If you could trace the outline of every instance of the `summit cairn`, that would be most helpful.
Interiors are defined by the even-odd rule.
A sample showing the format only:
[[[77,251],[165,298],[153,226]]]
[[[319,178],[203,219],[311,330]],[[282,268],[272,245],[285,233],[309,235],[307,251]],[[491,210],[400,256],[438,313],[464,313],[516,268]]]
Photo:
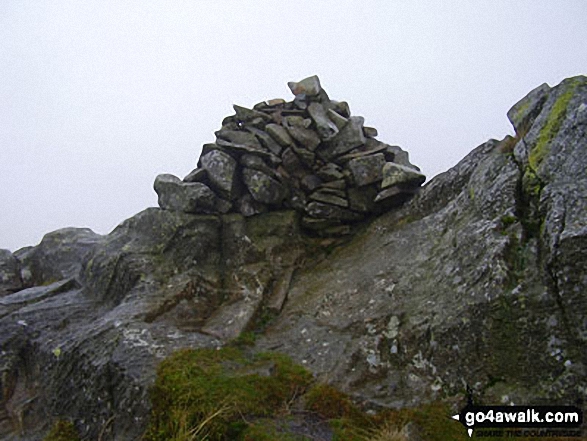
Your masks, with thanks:
[[[220,214],[236,212],[248,217],[272,210],[294,209],[302,214],[302,227],[322,235],[339,235],[349,233],[352,224],[378,213],[397,207],[417,192],[426,177],[409,161],[408,154],[399,147],[386,144],[376,139],[377,129],[364,126],[364,117],[351,115],[348,103],[331,100],[321,86],[317,75],[300,81],[287,83],[295,97],[290,103],[280,98],[258,103],[251,109],[234,105],[235,114],[224,119],[220,130],[215,133],[217,142],[204,145],[196,168],[182,180],[170,174],[158,175],[154,184],[160,207],[164,209],[201,214]]]

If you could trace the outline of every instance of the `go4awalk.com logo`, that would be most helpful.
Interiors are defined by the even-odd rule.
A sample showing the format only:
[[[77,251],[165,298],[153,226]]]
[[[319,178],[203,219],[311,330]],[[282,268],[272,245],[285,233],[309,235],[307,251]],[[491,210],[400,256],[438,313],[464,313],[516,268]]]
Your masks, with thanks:
[[[493,436],[512,438],[523,436],[530,437],[572,437],[581,437],[581,428],[583,421],[582,411],[578,408],[573,406],[476,406],[469,403],[460,413],[451,417],[465,425],[470,438],[476,430],[483,429],[480,433],[476,433],[476,437]],[[489,432],[484,429],[495,429]]]

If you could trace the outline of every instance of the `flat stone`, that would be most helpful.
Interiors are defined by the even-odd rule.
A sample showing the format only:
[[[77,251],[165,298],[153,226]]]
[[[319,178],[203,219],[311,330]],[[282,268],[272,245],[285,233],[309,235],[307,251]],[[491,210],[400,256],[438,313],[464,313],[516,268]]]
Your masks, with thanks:
[[[280,204],[287,197],[287,192],[284,186],[276,180],[261,171],[245,168],[242,171],[243,179],[246,186],[253,198],[257,201],[265,204],[274,205]]]
[[[187,183],[170,174],[161,174],[155,179],[154,188],[158,196],[158,201],[159,205],[162,209],[187,213],[200,213],[204,214],[225,213],[229,211],[232,205],[227,201],[221,199],[206,185],[202,183]]]
[[[268,100],[267,99],[266,104],[271,107],[278,106],[285,104],[287,102],[283,99],[279,98],[275,99]]]
[[[263,122],[267,123],[267,122],[271,121],[271,117],[265,113],[243,107],[237,105],[233,105],[233,109],[235,110],[236,114],[236,118],[237,122],[249,123],[259,119]]]
[[[419,187],[426,179],[424,175],[418,171],[402,165],[391,162],[388,162],[384,164],[382,171],[383,177],[381,187],[384,188],[400,185],[404,186]]]
[[[364,117],[350,117],[348,123],[336,136],[326,143],[321,145],[325,146],[318,149],[318,153],[326,160],[328,161],[346,153],[355,148],[365,144],[365,137],[363,133],[363,129]]]
[[[306,211],[308,215],[316,218],[329,219],[337,219],[343,221],[356,221],[361,219],[362,215],[342,207],[321,202],[313,201],[306,206]]]
[[[322,104],[316,102],[312,102],[308,107],[308,111],[311,117],[315,124],[318,135],[322,140],[328,140],[335,136],[339,131],[339,129],[335,123],[331,121],[327,114],[326,110]]]
[[[236,186],[237,188],[236,175],[237,163],[230,155],[218,150],[214,150],[201,157],[202,166],[206,169],[210,182],[210,186],[222,196],[228,199],[233,199],[236,195]]]
[[[312,76],[302,80],[298,82],[288,82],[288,86],[294,95],[304,94],[308,96],[315,96],[319,94],[322,89],[320,83],[318,76]]]
[[[345,101],[340,102],[333,100],[328,103],[328,108],[331,109],[338,114],[341,115],[346,118],[350,118],[351,114],[349,104]]]
[[[338,179],[340,180],[336,180],[328,182],[323,183],[322,186],[324,188],[340,189],[341,190],[347,188],[347,185],[346,180],[342,179]]]
[[[268,124],[265,128],[266,132],[279,144],[283,147],[287,147],[292,146],[294,142],[292,138],[288,132],[283,126],[277,124]]]
[[[343,195],[338,194],[334,194],[330,192],[322,190],[319,190],[312,193],[309,197],[312,201],[313,200],[342,207],[349,207],[349,202],[346,198],[345,192],[339,192]]]
[[[262,146],[256,136],[248,131],[238,130],[226,130],[222,129],[214,133],[216,134],[218,146],[221,145],[218,140],[223,140],[235,145],[240,145],[248,147],[252,149],[262,150]]]
[[[418,188],[403,188],[400,186],[393,186],[385,189],[378,193],[375,199],[375,203],[381,210],[385,211],[399,206],[418,192]]]
[[[344,177],[343,171],[341,167],[337,165],[332,163],[328,163],[328,164],[319,169],[317,173],[318,176],[325,181],[331,181],[343,179]]]
[[[240,159],[240,165],[248,168],[260,171],[270,176],[275,177],[275,171],[270,167],[267,164],[260,156],[248,153],[243,155]]]
[[[383,176],[383,168],[386,163],[384,155],[381,153],[377,153],[377,154],[356,158],[348,162],[348,166],[352,174],[355,184],[360,187],[382,180]]]
[[[376,128],[370,127],[363,127],[363,132],[365,136],[370,138],[374,138],[378,136],[378,132]]]
[[[184,183],[185,182],[198,182],[203,183],[207,185],[209,184],[208,171],[204,168],[196,168],[183,178]]]
[[[349,153],[338,157],[336,160],[340,163],[345,163],[353,159],[361,157],[370,155],[381,152],[383,153],[387,152],[390,147],[389,145],[379,141],[371,138],[367,138],[365,144],[356,148]],[[390,160],[386,155],[386,160]],[[393,159],[393,156],[390,158]]]
[[[284,124],[291,137],[293,138],[303,146],[312,151],[320,144],[321,140],[317,133],[307,128],[311,124],[311,120],[307,120],[301,117],[295,116],[289,116],[284,118]]]
[[[272,154],[266,150],[261,147],[254,147],[249,145],[232,143],[219,138],[216,142],[217,145],[223,148],[223,150],[227,150],[236,154],[240,154],[247,153],[256,154],[268,158],[272,156]]]
[[[315,175],[307,175],[302,178],[300,183],[303,189],[307,191],[313,191],[317,188],[322,184],[322,180],[317,176]]]
[[[335,226],[339,226],[343,223],[337,219],[332,219],[318,218],[307,216],[303,216],[301,220],[301,224],[304,228],[309,229],[315,231]]]
[[[327,115],[329,118],[335,125],[339,130],[339,131],[343,129],[349,121],[348,118],[344,117],[333,110],[332,109],[328,109],[327,111]]]
[[[256,128],[247,128],[248,131],[256,136],[259,140],[262,146],[264,147],[272,153],[279,156],[281,154],[282,148],[268,133],[262,130]]]

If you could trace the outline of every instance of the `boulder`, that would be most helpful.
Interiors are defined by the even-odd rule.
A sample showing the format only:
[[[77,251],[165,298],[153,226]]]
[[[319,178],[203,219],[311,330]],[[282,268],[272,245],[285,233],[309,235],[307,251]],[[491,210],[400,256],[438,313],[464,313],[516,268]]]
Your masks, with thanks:
[[[386,162],[382,169],[382,173],[383,179],[380,187],[385,188],[400,185],[402,186],[417,187],[424,183],[425,179],[426,179],[424,175],[415,169],[391,162]]]
[[[261,171],[247,168],[242,171],[244,182],[253,199],[261,203],[272,205],[278,205],[284,200],[287,195],[285,187],[276,180]]]
[[[230,200],[235,199],[238,195],[238,183],[236,175],[237,167],[236,161],[229,155],[218,150],[213,150],[200,158],[202,167],[206,169],[210,182],[210,186],[219,194],[224,198]]]
[[[384,155],[381,152],[373,155],[359,157],[349,161],[348,166],[352,174],[355,184],[360,187],[366,185],[376,182],[381,181],[383,177],[383,169],[386,163]]]
[[[23,288],[23,283],[20,270],[20,263],[16,257],[8,250],[0,249],[0,297],[19,290]]]
[[[164,174],[157,176],[153,187],[158,195],[158,201],[160,208],[187,213],[219,213],[228,212],[231,207],[230,202],[220,199],[207,185],[197,182],[192,183],[188,182],[184,182],[175,176],[168,174]]]

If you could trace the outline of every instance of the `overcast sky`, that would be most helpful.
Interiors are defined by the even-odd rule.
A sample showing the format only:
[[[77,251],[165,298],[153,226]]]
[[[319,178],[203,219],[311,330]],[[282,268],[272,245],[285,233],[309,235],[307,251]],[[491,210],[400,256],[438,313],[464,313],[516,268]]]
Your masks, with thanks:
[[[587,1],[518,0],[456,1],[330,0],[286,1],[254,0],[126,1],[114,0],[0,0],[0,248],[16,249],[38,243],[46,232],[69,226],[88,227],[104,235],[125,219],[158,202],[151,186],[157,174],[170,173],[183,177],[195,167],[202,143],[212,142],[224,116],[232,114],[232,103],[248,106],[273,97],[292,98],[286,82],[317,74],[332,99],[349,101],[352,114],[365,116],[366,125],[377,127],[381,141],[402,146],[429,178],[451,167],[481,142],[513,133],[505,112],[533,88],[545,82],[556,86],[563,78],[587,73]]]

